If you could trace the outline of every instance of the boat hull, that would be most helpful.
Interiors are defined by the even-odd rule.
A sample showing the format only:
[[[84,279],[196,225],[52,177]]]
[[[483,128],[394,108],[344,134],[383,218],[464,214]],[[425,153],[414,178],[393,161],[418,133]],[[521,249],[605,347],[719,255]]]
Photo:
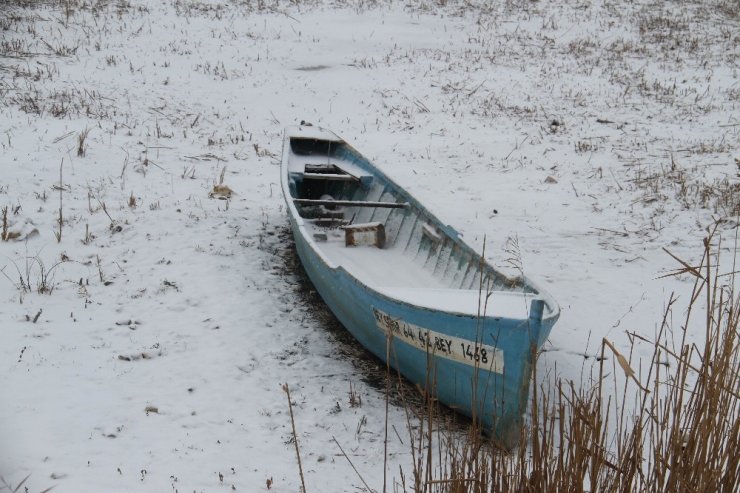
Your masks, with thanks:
[[[539,340],[545,339],[555,321],[534,314],[527,320],[514,320],[481,316],[467,316],[422,308],[393,299],[367,286],[340,267],[329,267],[302,234],[295,218],[291,216],[290,220],[299,257],[306,272],[322,298],[337,318],[361,344],[408,379],[449,407],[470,417],[504,447],[515,446],[521,433],[522,417],[527,403],[529,383]]]
[[[440,402],[468,416],[502,445],[513,447],[520,437],[533,367],[539,347],[544,343],[560,312],[552,297],[526,276],[507,277],[465,244],[454,228],[444,224],[413,197],[336,134],[323,128],[306,125],[287,128],[284,138],[281,183],[297,251],[308,276],[332,312],[362,345]]]

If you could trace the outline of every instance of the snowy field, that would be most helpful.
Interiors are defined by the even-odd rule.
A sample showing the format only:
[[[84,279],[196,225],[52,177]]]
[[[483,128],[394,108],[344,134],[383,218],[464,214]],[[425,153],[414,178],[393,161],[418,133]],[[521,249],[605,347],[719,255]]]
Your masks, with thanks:
[[[727,268],[736,254],[740,195],[740,22],[736,1],[662,2],[307,1],[25,1],[0,3],[0,214],[0,228],[0,473],[13,488],[26,476],[29,492],[134,491],[298,491],[300,484],[284,383],[290,387],[307,491],[360,491],[365,487],[337,444],[372,488],[383,490],[385,395],[377,380],[383,369],[335,326],[296,265],[278,178],[283,127],[305,120],[332,129],[366,155],[479,250],[503,269],[518,268],[547,287],[564,310],[539,361],[538,372],[580,382],[587,379],[604,336],[629,355],[628,330],[653,338],[671,292],[684,299],[692,286],[689,277],[660,277],[680,266],[663,249],[692,262],[700,256],[706,229],[717,223]],[[411,464],[405,411],[394,404],[389,412],[388,477],[399,480],[399,465],[408,473]],[[631,357],[636,369],[652,348],[636,348]],[[212,192],[219,183],[234,191],[230,199]]]

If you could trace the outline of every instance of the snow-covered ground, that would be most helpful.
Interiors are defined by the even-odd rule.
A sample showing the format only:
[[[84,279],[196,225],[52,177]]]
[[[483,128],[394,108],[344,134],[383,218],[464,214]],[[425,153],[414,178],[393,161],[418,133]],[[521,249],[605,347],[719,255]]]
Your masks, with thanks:
[[[678,265],[665,251],[696,261],[706,229],[719,220],[726,261],[735,254],[740,197],[739,18],[731,0],[692,3],[634,2],[369,2],[83,1],[0,4],[0,209],[8,209],[0,248],[0,473],[13,487],[29,474],[29,492],[55,486],[54,491],[297,491],[300,484],[284,383],[289,384],[308,491],[355,491],[364,485],[338,447],[337,441],[372,488],[383,488],[385,401],[383,389],[370,381],[383,370],[335,326],[296,266],[279,186],[278,165],[283,126],[305,120],[335,130],[480,249],[499,267],[520,268],[547,287],[564,309],[537,370],[577,381],[589,372],[602,337],[629,352],[628,330],[652,337],[670,293],[685,297],[691,280],[659,277]],[[388,478],[410,470],[406,413],[394,404],[389,413]],[[221,181],[236,193],[228,201],[210,193]]]

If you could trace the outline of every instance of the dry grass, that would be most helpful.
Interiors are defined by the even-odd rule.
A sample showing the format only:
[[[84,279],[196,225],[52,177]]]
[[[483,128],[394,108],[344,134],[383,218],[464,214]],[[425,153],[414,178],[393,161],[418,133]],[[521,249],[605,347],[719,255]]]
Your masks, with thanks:
[[[605,338],[602,343],[600,366],[592,384],[580,387],[560,379],[548,386],[534,386],[530,427],[522,433],[522,446],[510,453],[495,448],[472,427],[464,436],[440,420],[436,405],[429,403],[417,426],[408,426],[412,440],[412,473],[407,480],[402,470],[394,491],[454,492],[637,491],[733,491],[740,480],[740,299],[735,291],[735,274],[721,274],[716,267],[720,249],[711,235],[705,239],[703,256],[697,267],[677,259],[681,266],[670,275],[692,275],[695,280],[693,294],[687,305],[680,310],[672,296],[655,341],[631,333],[632,343],[652,345],[652,357],[642,384],[630,366],[636,363],[618,352]],[[703,350],[688,342],[688,333],[700,330],[705,334]],[[671,321],[676,313],[686,314],[675,334]]]
[[[56,287],[55,272],[57,268],[68,260],[63,254],[60,259],[48,267],[38,254],[35,256],[26,256],[24,260],[24,265],[22,269],[16,263],[12,263],[16,271],[14,275],[5,270],[6,266],[0,268],[0,273],[12,284],[19,294],[19,302],[23,305],[24,296],[35,291],[39,294],[51,294]]]
[[[0,239],[7,242],[10,236],[8,229],[8,206],[4,206],[2,210],[2,228],[0,231]]]
[[[0,491],[6,490],[10,493],[19,493],[23,492],[27,493],[31,491],[27,483],[31,475],[27,475],[24,479],[14,486],[10,483],[5,480],[1,475],[0,478]],[[47,493],[53,489],[53,486],[40,491],[40,493]]]
[[[659,200],[663,202],[667,199],[676,199],[684,209],[689,210],[697,208],[703,208],[709,210],[723,218],[732,218],[740,215],[740,182],[727,176],[714,178],[710,180],[697,175],[697,171],[686,169],[671,155],[668,165],[650,168],[642,166],[635,169],[635,176],[630,182],[635,189],[644,193],[643,201],[647,203]]]

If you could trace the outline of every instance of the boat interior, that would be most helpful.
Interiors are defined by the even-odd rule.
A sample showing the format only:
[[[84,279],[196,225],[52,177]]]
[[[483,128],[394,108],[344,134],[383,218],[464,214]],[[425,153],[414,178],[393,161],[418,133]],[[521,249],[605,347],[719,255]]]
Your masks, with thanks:
[[[459,239],[453,230],[448,231],[409,195],[380,174],[368,170],[367,161],[343,141],[306,138],[291,138],[288,162],[288,185],[297,210],[303,221],[306,234],[312,238],[315,246],[330,265],[341,266],[354,277],[378,292],[413,305],[466,314],[481,314],[485,308],[486,315],[518,319],[527,318],[531,300],[539,294],[533,287],[517,278],[510,278],[495,270]]]

